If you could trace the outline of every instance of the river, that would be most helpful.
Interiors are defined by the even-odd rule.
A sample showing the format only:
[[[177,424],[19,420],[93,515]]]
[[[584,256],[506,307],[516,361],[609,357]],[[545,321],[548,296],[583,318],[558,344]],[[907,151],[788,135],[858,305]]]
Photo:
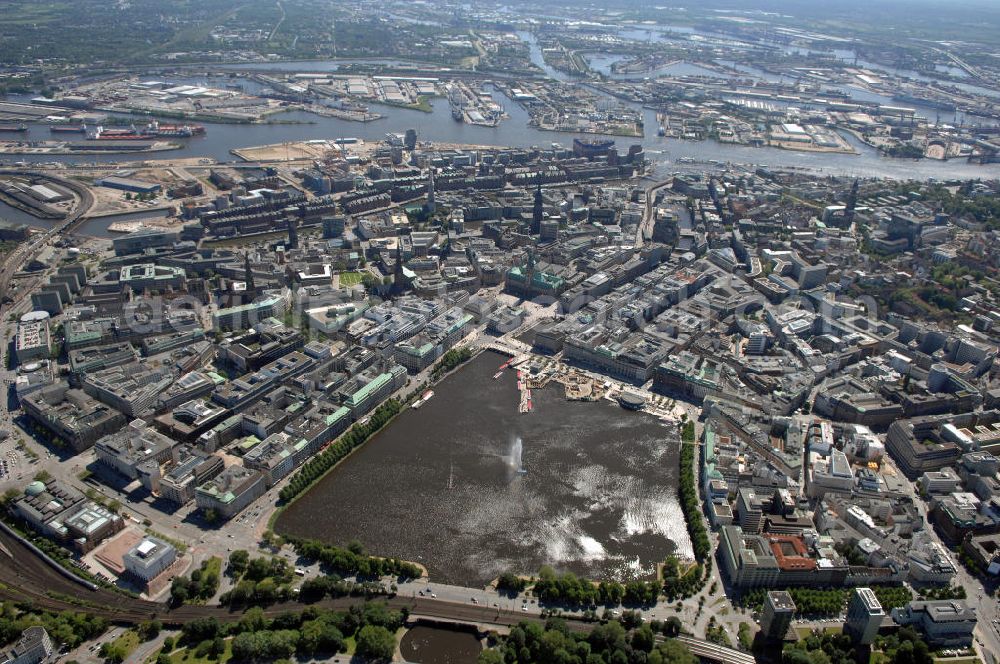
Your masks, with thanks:
[[[291,112],[275,116],[276,124],[245,125],[206,123],[207,135],[180,140],[181,149],[153,154],[115,155],[0,155],[0,164],[32,163],[103,164],[178,158],[203,158],[224,162],[237,160],[230,151],[240,147],[307,140],[354,137],[368,141],[380,141],[388,133],[398,133],[414,127],[423,141],[510,147],[548,146],[551,142],[569,146],[576,134],[543,131],[527,125],[528,113],[495,89],[492,95],[503,103],[511,118],[492,128],[454,122],[445,99],[434,99],[431,113],[372,104],[372,108],[386,117],[370,123],[359,123],[300,112]],[[710,141],[686,141],[656,136],[656,113],[644,108],[645,137],[617,139],[621,149],[640,141],[660,174],[697,167],[677,163],[677,159],[736,163],[809,169],[822,174],[909,179],[991,178],[1000,176],[1000,164],[978,165],[959,160],[944,162],[928,160],[912,161],[883,158],[874,149],[851,139],[859,155],[825,154],[723,144]],[[347,61],[245,65],[311,71],[333,71]],[[528,32],[517,33],[529,44],[532,61],[553,77],[565,81],[569,77],[546,65],[536,39]],[[0,205],[0,217],[46,228],[46,223],[7,206]],[[888,97],[846,86],[838,86],[861,100],[893,104]],[[665,68],[672,73],[712,73],[685,62]],[[42,140],[50,138],[47,124],[30,124],[30,140]],[[596,54],[600,68],[609,68],[614,56]],[[934,117],[934,109],[917,109],[929,117]],[[953,115],[941,112],[942,120],[951,120]],[[88,230],[101,230],[90,224]],[[379,61],[396,64],[400,61]]]

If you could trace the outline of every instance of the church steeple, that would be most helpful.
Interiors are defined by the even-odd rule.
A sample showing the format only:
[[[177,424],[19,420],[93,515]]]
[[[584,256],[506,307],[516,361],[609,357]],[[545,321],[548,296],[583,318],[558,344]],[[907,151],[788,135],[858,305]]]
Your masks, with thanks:
[[[428,191],[426,209],[429,214],[433,214],[436,210],[435,194],[434,173],[433,166],[429,171]]]
[[[254,283],[254,279],[250,261],[249,253],[247,251],[244,255],[244,278],[246,285],[246,290],[248,297],[253,297],[257,291]]]
[[[853,183],[846,203],[845,214],[845,221],[849,226],[853,221],[857,203],[859,184],[859,180],[856,178]]]
[[[541,187],[541,183],[539,179],[535,192],[532,215],[531,229],[530,230],[531,234],[540,234],[541,230],[540,227],[544,212],[543,204],[544,204]]]
[[[402,241],[402,237],[397,234],[396,260],[393,278],[393,294],[402,294],[406,289],[407,284],[403,270]]]

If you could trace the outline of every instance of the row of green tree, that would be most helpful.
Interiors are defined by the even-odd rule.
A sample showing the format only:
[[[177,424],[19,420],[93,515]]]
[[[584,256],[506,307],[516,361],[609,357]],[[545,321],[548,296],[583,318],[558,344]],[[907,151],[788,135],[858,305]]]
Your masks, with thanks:
[[[377,407],[365,424],[357,423],[338,439],[308,461],[295,474],[279,494],[282,501],[288,502],[305,490],[315,481],[324,475],[327,471],[389,422],[401,409],[401,403],[395,399],[391,399]]]
[[[791,587],[785,589],[791,596],[796,608],[796,616],[838,616],[844,609],[853,589],[849,588],[823,588]],[[883,608],[887,612],[907,604],[913,597],[912,592],[904,586],[874,586],[872,589]],[[760,588],[743,592],[742,605],[759,610],[763,605],[767,590]]]
[[[187,602],[208,600],[213,597],[219,588],[221,563],[221,559],[213,557],[202,562],[200,568],[193,571],[189,577],[179,575],[173,579],[170,593],[171,603],[176,606]]]
[[[922,159],[924,156],[924,148],[908,143],[895,144],[883,149],[883,151],[887,156],[895,158],[916,159]]]
[[[133,649],[125,635],[102,643],[97,653],[105,660],[105,664],[123,664]],[[140,623],[132,630],[139,638],[141,642],[147,642],[157,637],[163,628],[162,622],[156,619]]]
[[[319,562],[327,569],[345,576],[356,576],[362,579],[376,579],[388,576],[410,579],[418,578],[423,574],[419,566],[394,558],[381,558],[368,555],[360,543],[353,540],[346,548],[339,547],[308,539],[290,539],[289,541],[298,555],[306,559]]]
[[[909,626],[900,628],[896,633],[883,637],[877,637],[872,648],[882,653],[885,664],[932,664],[936,661],[928,645],[922,638],[920,634]]]
[[[472,358],[472,351],[467,347],[463,347],[459,349],[451,349],[444,354],[432,371],[432,379],[436,379]]]
[[[1000,228],[1000,198],[993,196],[971,196],[973,182],[971,180],[963,183],[959,190],[955,192],[940,184],[921,186],[920,195],[924,202],[933,206],[952,216],[970,218],[978,222],[983,223],[990,229]],[[913,184],[903,184],[896,190],[909,194]]]
[[[697,450],[695,425],[694,421],[686,421],[682,430],[682,444],[679,456],[679,498],[691,542],[695,560],[704,562],[705,577],[710,567],[712,550],[707,530],[702,515],[698,494],[695,464],[695,457]]]
[[[668,555],[662,566],[662,582],[663,592],[667,599],[672,602],[676,600],[692,596],[703,587],[705,578],[703,566],[699,563],[682,567],[680,559],[673,555]]]
[[[782,653],[782,663],[787,664],[854,664],[859,658],[852,640],[848,635],[815,630],[807,637],[785,647]]]
[[[220,603],[233,606],[266,605],[276,601],[288,599],[291,595],[290,583],[294,575],[294,570],[284,558],[266,556],[251,559],[245,550],[235,550],[230,555],[225,573],[235,581],[234,587],[220,597]]]
[[[602,581],[596,584],[586,579],[581,579],[571,572],[558,574],[550,567],[546,566],[541,569],[537,578],[533,580],[532,593],[543,603],[577,607],[581,606],[594,607],[599,605],[616,606],[623,603],[633,605],[647,605],[655,602],[659,594],[659,584],[655,582],[632,581],[624,585],[614,581]]]
[[[930,587],[919,590],[920,599],[927,600],[940,600],[963,599],[967,598],[967,592],[964,586],[959,585],[957,586],[947,585],[949,586]]]
[[[526,589],[529,583],[528,579],[521,577],[510,571],[505,571],[498,577],[496,585],[498,590],[515,596]]]
[[[223,626],[214,618],[196,619],[184,625],[176,643],[172,641],[164,646],[159,659],[170,654],[175,645],[218,652],[224,651],[224,639],[232,638],[232,657],[235,662],[274,661],[295,656],[309,658],[346,652],[347,639],[354,637],[358,655],[369,660],[386,661],[391,659],[396,647],[395,633],[405,622],[406,612],[391,610],[379,602],[353,606],[347,611],[333,611],[310,606],[301,612],[286,612],[270,620],[259,607],[250,608],[238,622]]]
[[[364,588],[343,579],[337,575],[312,576],[304,580],[299,589],[299,600],[308,603],[316,602],[328,597],[336,598],[363,592]]]
[[[835,634],[815,630],[812,634],[794,643],[786,645],[782,653],[782,664],[852,664],[858,661],[868,661],[870,656],[865,649],[856,647],[850,637],[844,634]],[[912,628],[904,627],[891,636],[877,639],[872,649],[881,655],[877,660],[871,657],[871,661],[879,661],[885,664],[931,664],[935,661],[928,646]]]
[[[522,623],[512,628],[508,636],[499,638],[479,656],[479,664],[694,664],[698,661],[682,643],[672,638],[660,640],[652,624],[643,624],[628,630],[619,622],[597,625],[588,633],[571,632],[563,618],[549,618],[544,626],[534,623]]]
[[[0,647],[6,646],[17,640],[25,629],[34,626],[41,626],[45,628],[53,642],[75,648],[81,643],[97,637],[107,629],[108,625],[104,619],[79,612],[67,611],[56,613],[37,609],[29,604],[22,604],[5,601],[0,606]]]

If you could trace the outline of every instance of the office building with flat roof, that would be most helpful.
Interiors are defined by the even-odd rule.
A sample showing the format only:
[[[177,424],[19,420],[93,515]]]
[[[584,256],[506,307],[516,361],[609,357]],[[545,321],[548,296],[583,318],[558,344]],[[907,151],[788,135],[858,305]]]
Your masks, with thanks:
[[[852,637],[855,642],[865,645],[870,645],[877,635],[886,614],[871,588],[855,588],[848,603],[844,632]]]
[[[121,256],[141,253],[147,249],[172,246],[177,241],[179,236],[177,232],[154,228],[144,228],[120,237],[114,238],[112,242],[114,251],[116,256]]]
[[[305,439],[294,439],[284,432],[278,432],[270,435],[246,453],[243,458],[244,465],[248,468],[258,470],[264,477],[268,487],[272,486],[289,473],[300,463],[304,460],[305,454],[308,444]]]
[[[142,420],[134,420],[121,431],[103,438],[95,444],[96,457],[98,461],[130,479],[137,479],[141,476],[140,467],[150,462],[161,463],[171,458],[173,448],[177,445],[177,442],[153,429],[146,426]]]
[[[125,526],[122,517],[88,499],[69,485],[51,479],[46,482],[34,481],[25,488],[24,496],[15,502],[13,508],[14,513],[42,534],[69,545],[84,553],[92,549],[105,538],[121,530]]]
[[[0,652],[0,664],[41,664],[52,661],[55,650],[50,637],[44,627],[35,625],[24,629],[18,640],[11,648],[4,652]]]
[[[147,584],[171,566],[177,558],[177,551],[172,545],[155,537],[147,536],[123,555],[123,563],[127,573],[142,583]]]
[[[186,282],[185,269],[178,267],[157,265],[152,263],[141,263],[143,264],[128,265],[122,268],[119,277],[119,281],[122,287],[129,286],[133,291],[154,290],[161,291],[171,288],[182,288]]]
[[[64,382],[58,382],[26,395],[20,400],[27,416],[47,429],[57,438],[69,444],[75,451],[79,452],[90,447],[101,437],[119,430],[127,421],[126,417],[112,407],[98,401],[80,390],[72,389]]]
[[[198,508],[205,512],[213,511],[218,518],[228,520],[240,512],[267,490],[264,476],[258,471],[240,466],[230,466],[217,476],[195,488],[195,497]]]
[[[49,358],[51,351],[50,347],[51,343],[48,317],[42,319],[22,321],[18,324],[15,342],[15,354],[19,363],[23,364],[35,360]],[[42,312],[42,316],[47,315]]]
[[[141,416],[153,409],[161,392],[167,389],[175,380],[174,373],[168,367],[154,366],[145,362],[136,362],[125,365],[88,373],[82,377],[82,386],[85,392],[120,411],[127,416],[132,418]]]
[[[793,619],[796,610],[796,606],[790,594],[786,591],[769,590],[766,594],[761,616],[761,632],[769,639],[779,641],[785,638]]]
[[[928,644],[935,648],[952,647],[969,647],[972,643],[974,630],[977,623],[976,609],[963,600],[935,600],[933,601],[912,601],[905,606],[893,609],[891,614],[894,621],[901,626],[908,625],[914,627],[923,634]]]

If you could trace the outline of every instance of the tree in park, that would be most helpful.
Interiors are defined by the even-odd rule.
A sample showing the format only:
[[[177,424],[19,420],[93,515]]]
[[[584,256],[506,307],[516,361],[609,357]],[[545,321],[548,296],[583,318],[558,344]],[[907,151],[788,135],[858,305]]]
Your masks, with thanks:
[[[357,654],[379,661],[388,661],[392,659],[396,648],[396,640],[394,634],[384,627],[373,625],[366,625],[357,633]]]

